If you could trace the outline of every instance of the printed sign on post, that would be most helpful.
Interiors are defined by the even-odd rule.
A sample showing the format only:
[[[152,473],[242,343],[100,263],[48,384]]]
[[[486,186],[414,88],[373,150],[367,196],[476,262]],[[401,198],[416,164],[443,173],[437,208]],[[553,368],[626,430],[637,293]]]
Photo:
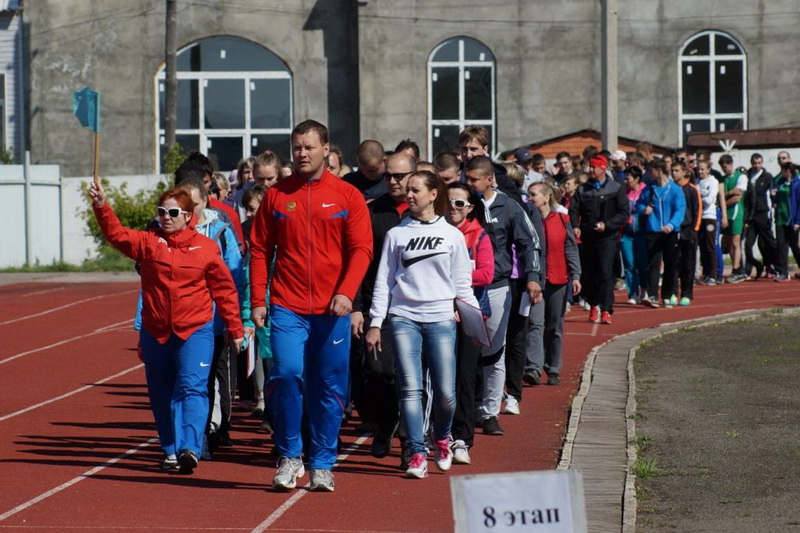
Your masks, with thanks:
[[[451,490],[455,523],[455,531],[469,533],[533,531],[551,533],[587,533],[581,474],[576,471],[550,471],[490,474],[451,477]]]

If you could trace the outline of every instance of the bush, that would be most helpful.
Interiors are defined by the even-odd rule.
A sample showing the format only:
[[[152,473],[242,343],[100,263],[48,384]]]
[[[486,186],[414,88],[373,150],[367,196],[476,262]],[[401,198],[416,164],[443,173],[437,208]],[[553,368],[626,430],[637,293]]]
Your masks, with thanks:
[[[144,229],[155,214],[158,198],[167,188],[167,183],[162,181],[153,189],[140,191],[132,195],[128,192],[126,181],[118,187],[111,186],[107,180],[103,178],[102,183],[105,190],[107,201],[114,211],[122,224],[126,227],[137,229]],[[133,270],[133,262],[126,258],[106,241],[94,216],[93,210],[90,205],[81,215],[87,223],[87,234],[91,236],[97,244],[98,258],[87,262],[84,266],[99,270]],[[80,186],[82,192],[90,203],[88,192],[90,183],[84,183]]]

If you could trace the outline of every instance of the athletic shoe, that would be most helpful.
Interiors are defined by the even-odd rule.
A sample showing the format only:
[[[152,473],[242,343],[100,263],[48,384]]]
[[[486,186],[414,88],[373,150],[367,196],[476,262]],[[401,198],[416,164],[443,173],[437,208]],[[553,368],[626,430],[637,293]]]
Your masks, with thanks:
[[[646,296],[646,297],[642,299],[642,304],[647,307],[652,308],[658,308],[659,306],[658,302],[652,299],[648,296]]]
[[[611,318],[611,314],[607,311],[603,311],[601,314],[601,318],[600,323],[608,325],[612,324]]]
[[[725,283],[725,278],[722,276],[718,276],[715,278],[716,284],[720,285]]]
[[[178,470],[178,463],[176,455],[171,454],[166,456],[162,463],[162,470],[168,471],[173,470]]]
[[[483,420],[483,425],[482,429],[484,434],[496,436],[503,436],[505,433],[499,424],[497,418],[492,416],[487,418]]]
[[[458,464],[471,464],[471,459],[469,454],[468,449],[464,441],[459,439],[452,442],[451,449],[453,457],[452,462]]]
[[[630,305],[636,305],[640,303],[639,299],[635,296],[633,296],[629,298],[626,303]]]
[[[680,300],[678,305],[683,306],[689,306],[691,302],[691,300],[687,297],[682,297]]]
[[[519,415],[520,413],[519,401],[514,397],[508,394],[506,401],[506,405],[504,410],[504,414],[515,415]]]
[[[192,474],[194,470],[198,465],[198,461],[197,457],[193,451],[189,450],[182,450],[179,455],[177,460],[179,467],[179,472],[182,474]]]
[[[406,445],[405,440],[401,439],[400,468],[402,470],[406,470],[408,467],[411,459],[411,455],[408,452]]]
[[[420,453],[414,453],[411,457],[405,473],[405,477],[422,479],[428,476],[428,463],[426,454]]]
[[[437,468],[442,471],[448,471],[451,467],[453,459],[453,454],[451,448],[451,442],[452,440],[449,436],[443,439],[435,441],[434,456]]]
[[[774,278],[775,283],[776,282],[785,282],[789,281],[789,277],[787,275],[781,274],[776,274]]]
[[[678,301],[677,296],[673,294],[670,298],[669,300],[671,305],[673,306],[677,305]]]
[[[619,291],[624,290],[625,290],[626,286],[625,284],[625,280],[621,278],[618,278],[615,282],[615,290]]]
[[[726,283],[730,284],[734,284],[742,282],[748,279],[748,277],[742,273],[733,273],[726,279]]]
[[[663,300],[662,305],[663,303],[664,308],[671,308],[675,305],[673,304],[672,303],[670,298]]]
[[[549,373],[548,375],[548,379],[547,384],[553,386],[560,385],[561,381],[560,382],[560,377],[558,373]]]
[[[532,386],[541,384],[541,376],[539,370],[528,370],[523,375],[523,380],[526,384]]]
[[[386,457],[390,453],[391,449],[392,436],[387,436],[386,434],[378,432],[373,438],[370,450],[371,455],[376,458],[381,458]]]
[[[311,469],[311,483],[309,489],[310,491],[327,492],[334,492],[334,479],[331,470],[327,469]]]
[[[595,306],[590,309],[589,317],[589,321],[594,323],[598,323],[600,320],[600,310],[599,306]]]
[[[708,285],[708,277],[700,277],[702,278],[698,278],[695,280],[695,284],[702,285]]]
[[[283,456],[278,459],[276,472],[273,479],[273,489],[279,491],[286,491],[294,489],[297,484],[297,478],[303,477],[305,473],[304,466],[301,457],[291,458]]]
[[[265,431],[266,433],[271,434],[273,433],[273,429],[269,420],[265,419],[261,422],[260,426],[261,430]]]

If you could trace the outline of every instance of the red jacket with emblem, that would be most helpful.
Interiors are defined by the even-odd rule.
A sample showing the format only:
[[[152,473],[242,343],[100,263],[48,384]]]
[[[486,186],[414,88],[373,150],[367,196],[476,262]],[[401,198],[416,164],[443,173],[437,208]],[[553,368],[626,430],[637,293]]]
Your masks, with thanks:
[[[326,170],[319,180],[307,180],[295,174],[269,189],[256,215],[251,232],[251,259],[250,268],[251,304],[253,308],[266,306],[265,296],[270,273],[272,277],[270,301],[299,314],[316,315],[328,314],[328,308],[334,295],[342,294],[353,300],[372,258],[372,235],[369,211],[361,193],[354,187],[338,178]],[[274,272],[268,272],[274,254],[275,260]]]
[[[212,299],[216,303],[225,324],[232,337],[238,338],[243,336],[237,291],[230,273],[221,256],[219,246],[216,242],[200,234],[192,227],[168,235],[159,231],[140,231],[124,227],[107,204],[100,208],[93,208],[103,234],[111,245],[140,264],[143,303],[142,316],[142,327],[163,345],[173,333],[184,341],[195,331],[213,319]]]

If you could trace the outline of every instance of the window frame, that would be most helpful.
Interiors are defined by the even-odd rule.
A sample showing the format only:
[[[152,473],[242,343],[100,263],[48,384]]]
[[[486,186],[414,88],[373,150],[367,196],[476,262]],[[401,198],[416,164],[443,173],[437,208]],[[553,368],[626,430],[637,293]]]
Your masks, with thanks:
[[[681,47],[678,56],[678,111],[679,145],[683,146],[685,136],[692,132],[684,132],[684,121],[689,120],[708,120],[710,124],[710,132],[725,131],[716,129],[718,122],[733,119],[741,120],[743,130],[748,128],[748,64],[746,52],[740,41],[730,34],[719,30],[705,30],[694,34],[687,39]],[[716,113],[716,89],[717,63],[739,61],[742,66],[742,113]],[[691,62],[706,62],[709,66],[709,113],[683,113],[684,101],[684,64]],[[695,40],[705,36],[709,41],[708,55],[686,56],[687,49]],[[716,54],[716,36],[722,36],[732,41],[739,49],[739,54]]]
[[[208,140],[217,137],[243,137],[243,153],[240,159],[249,157],[252,152],[252,138],[261,135],[291,135],[294,122],[294,91],[293,74],[287,65],[281,60],[285,67],[285,71],[177,71],[177,80],[198,80],[198,128],[176,128],[176,136],[187,135],[199,136],[199,150],[205,155],[208,151]],[[224,80],[243,80],[245,124],[243,128],[232,128],[218,129],[205,127],[205,82],[209,80]],[[289,125],[284,128],[251,128],[251,80],[282,79],[289,80]],[[161,94],[165,89],[166,78],[165,65],[162,64],[154,78],[155,110],[155,129],[156,133],[155,156],[157,173],[162,173],[161,148],[165,142],[165,129],[161,128],[161,115],[160,102]],[[257,43],[238,37],[219,35],[196,41],[184,47],[177,52],[178,56],[201,44],[206,40],[221,37],[237,39],[256,45],[279,59],[281,58],[269,49]],[[234,169],[220,169],[226,171]]]
[[[497,94],[497,60],[490,47],[478,40],[467,36],[460,35],[446,39],[433,48],[428,57],[427,66],[427,89],[428,93],[427,122],[428,160],[432,160],[435,155],[433,149],[434,129],[438,126],[457,126],[461,132],[469,125],[479,125],[491,127],[490,149],[496,149],[497,131],[497,110],[496,106]],[[491,119],[465,119],[465,70],[471,67],[491,68]],[[433,119],[433,70],[437,67],[458,67],[458,79],[459,119]],[[489,60],[469,61],[464,60],[464,40],[470,40],[484,48],[490,56]],[[454,61],[434,61],[434,56],[444,47],[455,40],[457,40],[458,48],[458,59]]]

